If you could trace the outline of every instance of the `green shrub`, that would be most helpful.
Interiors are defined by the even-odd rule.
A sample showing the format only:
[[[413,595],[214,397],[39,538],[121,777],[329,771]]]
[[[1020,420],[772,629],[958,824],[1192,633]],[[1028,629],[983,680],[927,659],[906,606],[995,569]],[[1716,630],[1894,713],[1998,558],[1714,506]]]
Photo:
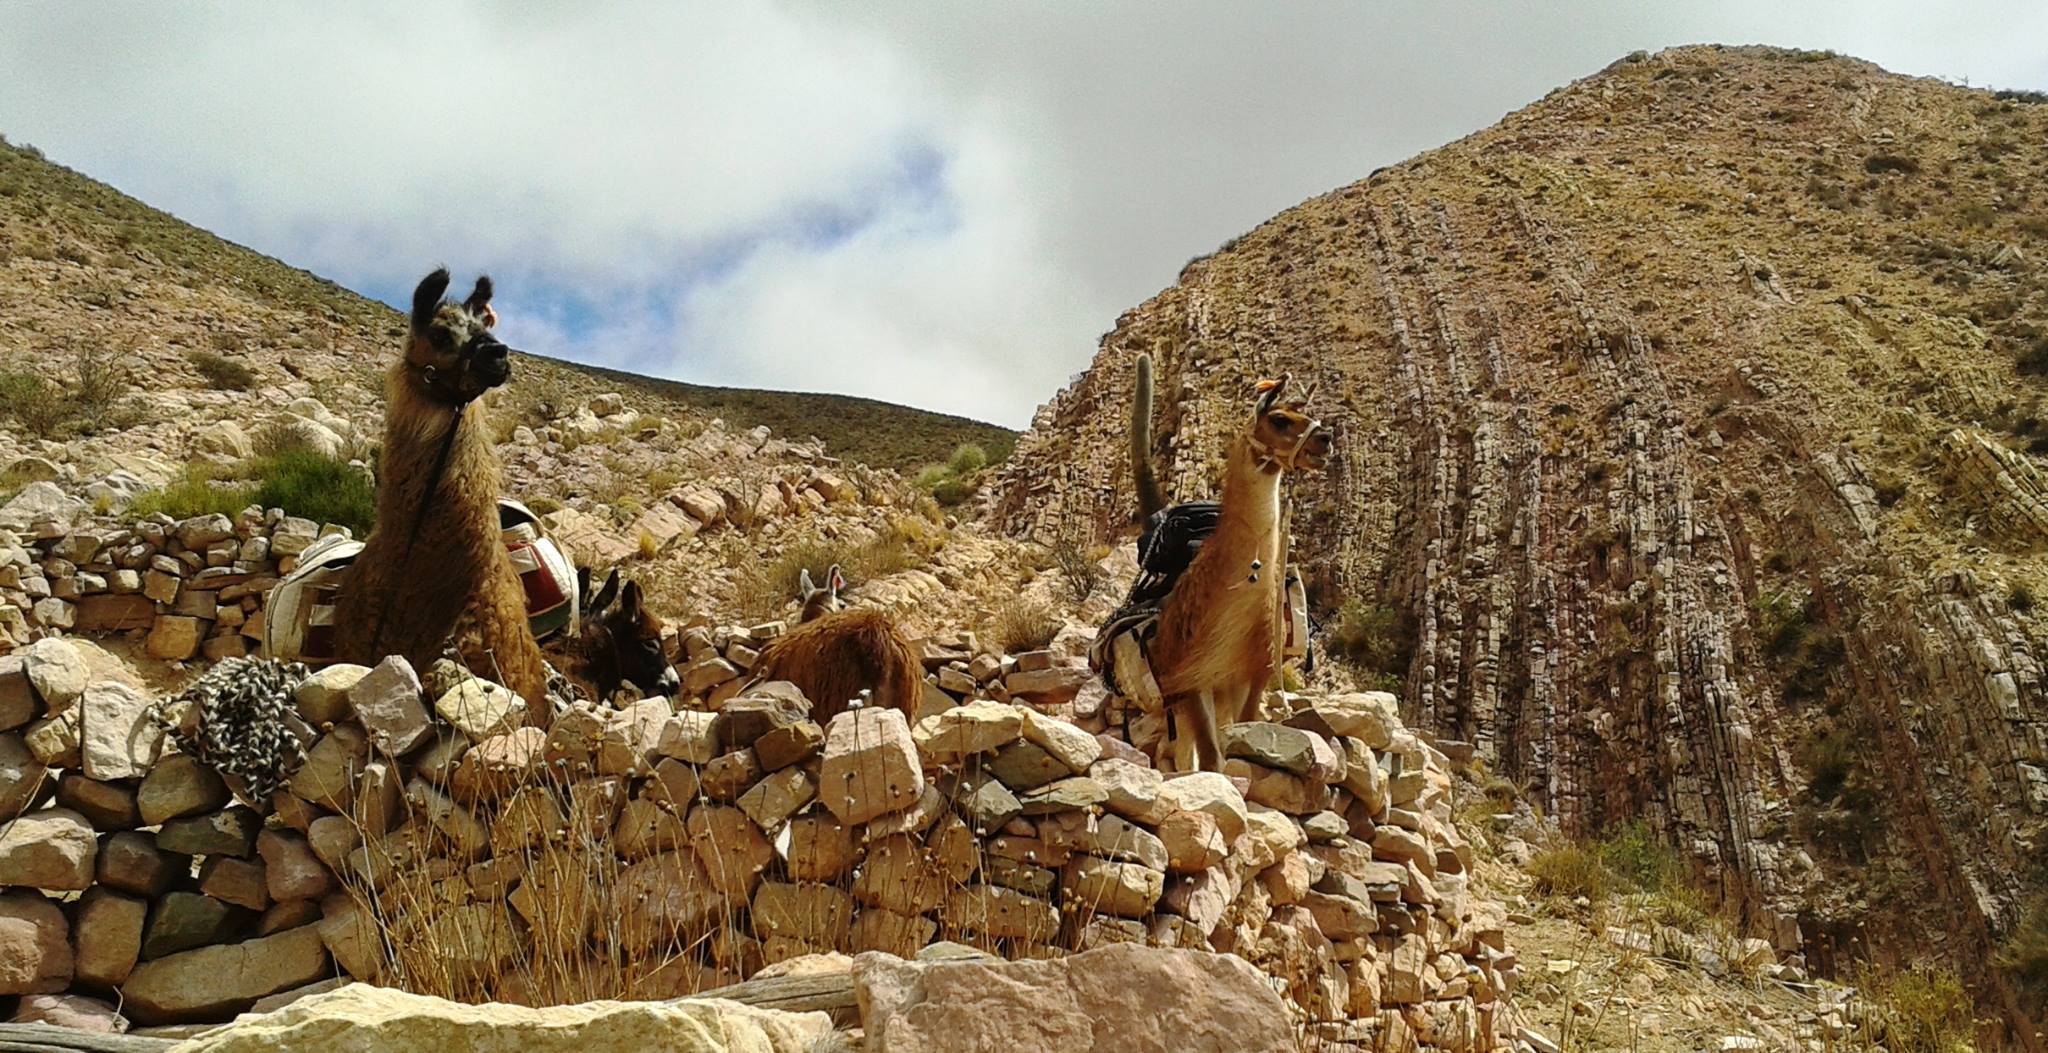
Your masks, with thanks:
[[[138,518],[161,513],[178,520],[212,514],[235,515],[253,502],[257,484],[223,482],[202,471],[194,469],[187,472],[166,486],[139,494],[127,508],[127,515]]]
[[[963,503],[974,495],[975,488],[957,478],[947,478],[932,488],[932,497],[940,506],[953,507]]]
[[[956,476],[964,477],[979,471],[989,464],[989,456],[986,450],[978,444],[966,443],[956,447],[948,463],[949,470]]]
[[[1371,686],[1398,691],[1409,664],[1412,627],[1392,608],[1372,605],[1354,598],[1344,604],[1323,637],[1325,647],[1328,652],[1370,674]]]
[[[376,487],[369,476],[345,461],[310,450],[294,450],[262,460],[257,467],[253,502],[268,508],[280,508],[288,514],[326,523],[348,526],[359,538],[367,535],[376,523]]]
[[[1947,967],[1922,963],[1900,970],[1867,969],[1857,979],[1868,1001],[1864,1015],[1864,1039],[1896,1053],[1971,1053],[1974,1024],[1972,999],[1957,975]]]
[[[187,354],[187,361],[217,390],[247,391],[255,387],[257,378],[255,372],[247,364],[212,351],[196,350]]]
[[[1647,822],[1639,819],[1625,824],[1617,831],[1602,839],[1597,848],[1601,861],[1610,871],[1639,891],[1658,892],[1686,886],[1688,875],[1686,864],[1671,847],[1656,835]]]

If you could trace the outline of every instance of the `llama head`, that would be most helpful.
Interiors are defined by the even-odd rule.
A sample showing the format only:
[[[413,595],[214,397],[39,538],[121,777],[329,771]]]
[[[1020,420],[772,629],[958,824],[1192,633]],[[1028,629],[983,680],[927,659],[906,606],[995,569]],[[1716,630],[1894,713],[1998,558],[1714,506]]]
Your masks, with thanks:
[[[509,348],[490,332],[498,317],[490,305],[493,284],[488,276],[480,276],[469,296],[458,303],[444,298],[451,280],[445,267],[427,276],[416,288],[412,302],[411,323],[404,364],[427,396],[452,407],[462,406],[510,379]]]
[[[663,648],[660,621],[644,608],[644,594],[636,581],[626,581],[621,588],[618,569],[614,569],[587,608],[582,636],[583,648],[600,691],[614,691],[620,682],[630,682],[645,695],[674,697],[682,684]]]
[[[1262,380],[1258,385],[1259,393],[1248,435],[1253,444],[1259,448],[1264,461],[1282,470],[1315,470],[1325,466],[1333,444],[1331,429],[1308,412],[1308,405],[1314,394],[1313,384],[1297,398],[1285,398],[1290,376],[1285,374],[1276,380]]]
[[[806,622],[823,614],[839,610],[841,606],[840,590],[846,586],[839,564],[834,564],[828,569],[825,586],[815,586],[807,568],[800,571],[799,596],[802,606],[799,622]]]

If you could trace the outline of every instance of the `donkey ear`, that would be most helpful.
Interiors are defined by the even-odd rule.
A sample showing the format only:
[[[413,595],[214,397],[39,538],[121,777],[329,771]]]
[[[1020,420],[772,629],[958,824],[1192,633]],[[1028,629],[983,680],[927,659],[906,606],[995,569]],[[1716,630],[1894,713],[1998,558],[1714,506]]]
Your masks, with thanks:
[[[464,302],[464,306],[472,313],[481,317],[489,314],[489,303],[493,293],[493,281],[488,275],[480,275],[471,294]]]
[[[591,611],[593,615],[602,612],[609,606],[617,592],[619,583],[619,572],[615,567],[610,573],[591,605]]]
[[[435,270],[420,282],[413,294],[411,324],[415,332],[422,332],[429,328],[450,283],[449,271],[444,267]]]
[[[590,580],[591,572],[589,567],[578,567],[576,571],[577,577],[577,597],[581,600],[587,600],[590,596]]]
[[[628,619],[636,619],[641,615],[643,596],[641,588],[636,580],[629,580],[625,584],[620,597],[620,611]]]

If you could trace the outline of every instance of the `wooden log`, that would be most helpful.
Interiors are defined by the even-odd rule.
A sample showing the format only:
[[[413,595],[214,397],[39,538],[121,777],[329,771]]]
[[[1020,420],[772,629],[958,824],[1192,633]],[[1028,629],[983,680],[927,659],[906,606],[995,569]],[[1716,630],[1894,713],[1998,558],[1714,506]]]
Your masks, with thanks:
[[[0,1024],[0,1053],[161,1053],[177,1043],[171,1040],[136,1036],[97,1034],[42,1024]]]

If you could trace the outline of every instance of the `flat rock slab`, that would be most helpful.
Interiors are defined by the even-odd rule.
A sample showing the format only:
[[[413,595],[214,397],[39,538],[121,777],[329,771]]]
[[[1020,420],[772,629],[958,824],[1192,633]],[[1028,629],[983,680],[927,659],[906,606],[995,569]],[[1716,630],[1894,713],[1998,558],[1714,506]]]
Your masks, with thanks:
[[[138,965],[121,988],[123,1011],[138,1023],[169,1023],[227,1019],[268,995],[313,983],[331,975],[332,966],[316,925],[310,925],[239,943],[201,947]],[[269,1048],[335,1049],[339,1047],[318,1043],[303,1046],[281,1045]]]
[[[823,1012],[794,1013],[763,1009],[717,999],[692,999],[670,1002],[593,1002],[536,1009],[507,1004],[468,1005],[364,984],[303,998],[276,1012],[243,1020],[181,1044],[175,1053],[267,1053],[283,1049],[380,1053],[407,1050],[463,1050],[469,1053],[624,1053],[646,1049],[681,1053],[806,1053],[833,1030],[829,1017]]]
[[[852,972],[868,1050],[880,1053],[945,1050],[1044,1053],[1266,1053],[1298,1047],[1287,1010],[1260,972],[1233,956],[1119,944],[1056,960],[1005,962],[911,962],[874,952],[857,955]]]

